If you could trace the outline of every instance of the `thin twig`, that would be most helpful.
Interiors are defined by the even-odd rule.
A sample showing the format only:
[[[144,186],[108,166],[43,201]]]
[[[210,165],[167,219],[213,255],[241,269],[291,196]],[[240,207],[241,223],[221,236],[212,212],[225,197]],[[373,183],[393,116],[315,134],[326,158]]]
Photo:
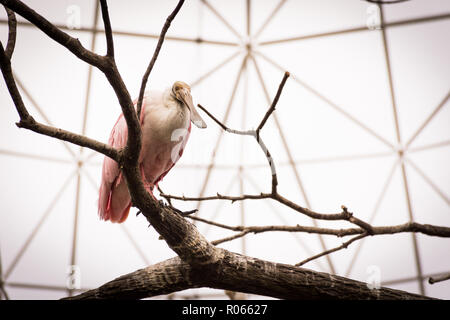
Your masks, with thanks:
[[[190,216],[190,215],[195,213],[199,210],[195,209],[194,209],[186,211],[181,210],[177,208],[170,204],[166,204],[165,206],[171,209],[175,212],[183,216],[184,217]]]
[[[430,277],[428,281],[431,285],[432,284],[439,282],[446,281],[446,280],[450,280],[450,273],[449,273],[447,274],[446,274],[439,276],[434,277]]]
[[[450,237],[450,228],[446,227],[408,222],[404,224],[389,226],[380,226],[372,227],[373,234],[369,234],[364,228],[352,228],[338,229],[297,225],[293,226],[281,225],[259,226],[232,226],[219,223],[199,217],[193,217],[192,215],[191,219],[232,231],[248,231],[252,233],[276,232],[280,231],[285,232],[300,232],[316,234],[331,235],[338,237],[342,237],[366,233],[370,235],[389,235],[407,232],[419,232],[429,236]]]
[[[114,58],[114,44],[113,40],[111,24],[108,9],[107,1],[105,0],[100,0],[102,15],[103,20],[107,45],[107,56],[113,58]]]
[[[365,230],[368,234],[373,234],[373,227],[368,223],[357,218],[353,216],[353,213],[349,212],[348,211],[347,206],[346,208],[343,204],[341,207],[344,213],[347,214],[347,220],[352,223],[360,227]]]
[[[225,229],[231,230],[234,231],[242,231],[248,228],[241,226],[231,226],[219,223],[196,216],[189,216],[190,219],[202,222],[208,224]]]
[[[304,260],[299,263],[295,264],[295,266],[301,266],[313,260],[317,259],[321,257],[340,250],[346,248],[352,243],[365,237],[369,235],[365,231],[364,233],[353,238],[345,242],[340,246],[327,250],[319,254],[313,256]]]
[[[296,211],[315,219],[324,220],[346,220],[365,229],[369,230],[371,229],[370,225],[363,221],[354,217],[351,213],[344,211],[337,213],[319,213],[299,205],[285,198],[278,193],[245,194],[240,196],[228,196],[217,193],[215,196],[199,197],[194,197],[178,196],[166,194],[162,195],[166,198],[185,201],[197,201],[220,200],[229,200],[233,202],[238,201],[248,200],[271,199],[278,201],[278,202],[287,206]]]
[[[138,119],[140,119],[141,110],[145,91],[146,85],[150,74],[152,70],[160,51],[165,38],[165,34],[166,34],[169,28],[171,23],[181,8],[185,0],[179,0],[178,4],[171,14],[167,17],[166,21],[161,31],[158,42],[153,54],[152,58],[142,79],[140,91],[137,106],[137,111]]]
[[[290,76],[289,72],[285,72],[285,73],[279,87],[275,97],[270,107],[263,118],[256,130],[256,133],[259,138],[259,133],[260,131],[263,127],[268,119],[275,109],[282,92],[283,89],[288,77]]]
[[[285,84],[289,76],[289,72],[285,72],[278,89],[276,94],[268,110],[258,126],[257,130],[238,130],[232,129],[228,127],[220,121],[205,108],[199,104],[198,107],[203,111],[225,131],[233,134],[253,136],[256,140],[264,154],[266,158],[271,169],[272,178],[271,189],[271,193],[274,197],[277,193],[277,189],[278,181],[276,171],[275,163],[270,152],[264,143],[259,134],[260,131],[263,127],[268,119],[275,109]]]
[[[255,133],[254,130],[238,130],[232,129],[228,127],[225,125],[213,115],[205,108],[202,105],[198,104],[198,107],[203,111],[214,121],[225,131],[231,133],[241,135],[245,135],[254,136]]]
[[[6,7],[5,6],[6,13],[7,11],[8,21],[8,38],[6,47],[5,52],[6,57],[8,57],[8,59],[11,59],[15,47],[17,31],[17,21],[15,15],[13,11]]]
[[[232,236],[216,240],[212,241],[211,240],[211,244],[216,245],[226,242],[234,240],[242,237],[248,234],[251,231],[245,230],[241,232]]]
[[[272,195],[268,193],[254,194],[255,195],[246,194],[239,196],[228,196],[217,193],[215,196],[197,197],[176,196],[177,195],[162,194],[161,196],[166,197],[164,198],[186,201],[197,201],[220,200],[229,200],[232,202],[245,200],[250,199],[263,199],[270,198],[273,196]]]

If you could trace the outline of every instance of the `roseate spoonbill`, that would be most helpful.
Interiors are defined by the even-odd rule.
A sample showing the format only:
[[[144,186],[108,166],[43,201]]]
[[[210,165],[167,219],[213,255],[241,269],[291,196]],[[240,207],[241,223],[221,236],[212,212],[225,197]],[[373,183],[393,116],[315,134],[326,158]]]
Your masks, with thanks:
[[[191,128],[191,122],[200,128],[206,128],[206,124],[195,109],[189,87],[185,82],[177,81],[172,87],[162,91],[150,91],[146,92],[143,100],[140,119],[142,134],[142,146],[138,162],[144,184],[148,192],[153,196],[152,190],[170,170],[181,156],[188,140]],[[99,193],[98,212],[101,219],[121,223],[126,220],[131,206],[131,200],[125,179],[115,160],[105,156],[102,171],[102,178]],[[113,147],[119,149],[125,147],[127,142],[127,125],[122,113],[110,133],[109,144]]]

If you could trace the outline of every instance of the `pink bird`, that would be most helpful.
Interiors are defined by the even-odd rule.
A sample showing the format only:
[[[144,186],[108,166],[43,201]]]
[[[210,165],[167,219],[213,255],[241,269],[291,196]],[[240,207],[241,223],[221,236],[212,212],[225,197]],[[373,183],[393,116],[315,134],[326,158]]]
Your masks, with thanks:
[[[195,109],[189,87],[186,83],[178,81],[162,92],[158,91],[150,91],[145,93],[142,105],[140,121],[142,132],[142,146],[138,162],[144,184],[148,192],[154,197],[152,192],[154,188],[170,170],[181,156],[188,140],[191,128],[191,120],[198,128],[206,128],[206,124]],[[100,218],[107,221],[122,223],[126,220],[131,206],[131,200],[125,179],[115,160],[105,156],[102,171],[102,178],[99,192],[98,211]],[[121,114],[112,130],[108,143],[117,150],[126,147],[128,133],[125,118]]]

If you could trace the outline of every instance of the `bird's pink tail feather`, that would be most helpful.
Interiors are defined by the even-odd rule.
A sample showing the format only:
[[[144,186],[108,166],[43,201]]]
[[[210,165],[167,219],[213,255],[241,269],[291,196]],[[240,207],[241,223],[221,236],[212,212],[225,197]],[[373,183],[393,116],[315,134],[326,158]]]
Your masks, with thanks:
[[[99,200],[98,213],[101,219],[107,221],[109,220],[114,223],[120,223],[124,222],[127,218],[131,207],[131,201],[128,205],[121,213],[120,215],[115,214],[112,210],[111,202],[112,198],[111,197],[112,195],[111,186],[108,186],[102,183],[99,194]]]
[[[107,221],[105,220],[109,220],[108,207],[110,203],[110,187],[106,186],[102,181],[99,192],[98,209],[98,213],[101,219]]]

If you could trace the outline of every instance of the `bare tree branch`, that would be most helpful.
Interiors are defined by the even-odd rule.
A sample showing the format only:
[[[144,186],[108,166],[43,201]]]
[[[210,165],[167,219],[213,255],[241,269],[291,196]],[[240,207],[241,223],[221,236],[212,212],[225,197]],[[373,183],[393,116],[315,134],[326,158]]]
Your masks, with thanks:
[[[290,74],[286,71],[280,84],[276,95],[270,107],[256,130],[250,130],[244,131],[231,129],[222,123],[207,110],[207,109],[200,105],[197,106],[202,110],[218,124],[224,131],[240,135],[248,135],[254,137],[262,149],[271,168],[272,178],[272,188],[271,193],[262,193],[258,195],[249,195],[245,194],[240,196],[225,196],[218,193],[216,196],[200,197],[194,197],[176,196],[162,193],[161,196],[167,199],[174,199],[186,201],[202,201],[219,199],[224,200],[239,201],[249,199],[264,199],[271,198],[289,207],[314,219],[329,220],[345,220],[364,228],[368,233],[372,233],[370,225],[358,218],[354,217],[352,213],[348,211],[346,207],[342,205],[342,212],[328,214],[318,213],[306,208],[302,207],[283,197],[277,192],[277,178],[275,164],[268,149],[259,135],[259,132],[263,127],[269,117],[274,111],[286,81]]]
[[[202,105],[198,104],[198,107],[203,111],[214,121],[225,131],[231,133],[241,135],[255,136],[253,130],[248,130],[246,131],[242,130],[238,130],[232,129],[228,127],[221,122],[215,117],[205,108]]]
[[[294,226],[296,227],[283,226],[247,227],[241,226],[233,227],[217,223],[196,217],[189,217],[192,219],[213,225],[219,227],[240,232],[231,236],[212,241],[212,244],[216,245],[243,237],[250,233],[257,233],[269,231],[275,231],[304,232],[320,234],[333,234],[341,237],[348,235],[357,234],[357,236],[345,242],[340,246],[325,251],[302,261],[297,266],[303,265],[308,262],[337,251],[348,247],[348,245],[369,235],[405,232],[422,232],[429,235],[448,237],[450,236],[450,228],[436,226],[424,225],[412,222],[400,226],[374,227],[368,223],[354,216],[353,213],[349,212],[346,206],[341,206],[342,213],[320,213],[304,208],[280,195],[276,190],[277,182],[275,169],[270,153],[259,136],[259,132],[275,109],[277,103],[289,74],[290,73],[286,72],[279,86],[278,91],[271,105],[256,130],[247,130],[247,131],[231,129],[222,123],[205,108],[201,105],[197,105],[224,130],[233,134],[254,136],[257,141],[264,150],[272,169],[272,192],[252,195],[246,194],[239,196],[228,196],[217,193],[216,196],[200,197],[195,197],[175,196],[162,193],[160,194],[169,201],[173,199],[188,201],[224,200],[239,201],[250,199],[256,200],[261,199],[273,199],[293,209],[314,219],[327,220],[342,220],[347,221],[359,227],[359,229],[339,229],[341,230],[314,227]]]
[[[111,24],[108,9],[107,1],[105,0],[100,0],[102,15],[103,21],[104,23],[105,35],[107,43],[107,56],[114,58],[114,44],[113,40]]]
[[[263,118],[256,130],[256,133],[259,138],[259,133],[260,131],[263,127],[268,119],[275,109],[282,92],[282,91],[287,80],[290,75],[289,72],[285,72],[284,76],[279,86],[278,90],[274,99],[270,107]]]
[[[216,245],[234,240],[240,238],[241,238],[247,235],[247,234],[251,232],[249,230],[245,230],[241,232],[231,236],[220,239],[219,239],[212,241],[211,240],[211,244]]]
[[[428,281],[431,285],[432,284],[439,282],[446,281],[446,280],[450,280],[450,273],[449,273],[447,274],[446,274],[439,276],[434,277],[430,277]]]
[[[415,223],[407,223],[399,225],[389,226],[370,226],[372,233],[369,233],[365,228],[354,228],[338,229],[296,225],[296,226],[279,225],[261,226],[232,226],[219,223],[195,216],[189,216],[190,219],[198,221],[221,228],[233,231],[240,232],[239,234],[211,242],[215,245],[242,237],[249,233],[253,233],[255,234],[267,232],[300,232],[313,234],[332,235],[339,237],[364,234],[371,235],[380,235],[395,234],[409,232],[419,232],[430,236],[445,237],[450,237],[450,228],[446,227]]]
[[[214,253],[215,249],[194,227],[175,211],[154,201],[149,195],[144,187],[137,165],[137,161],[141,146],[140,128],[136,113],[132,106],[132,102],[127,89],[118,71],[113,58],[108,56],[103,57],[93,54],[82,47],[80,43],[55,27],[49,22],[21,2],[13,0],[1,0],[1,3],[14,10],[35,24],[53,39],[60,43],[77,55],[83,55],[82,60],[97,66],[103,71],[114,90],[118,99],[128,126],[128,139],[127,144],[122,154],[108,146],[99,144],[93,140],[52,127],[39,124],[28,114],[12,75],[10,60],[6,57],[2,46],[0,54],[1,69],[9,90],[21,119],[20,126],[48,135],[90,148],[94,150],[103,152],[120,163],[125,175],[133,204],[140,209],[152,225],[161,235],[172,249],[181,257],[187,261],[193,262],[200,264],[220,258]],[[108,16],[104,5],[103,9],[104,17]]]
[[[393,289],[382,287],[378,289],[369,289],[366,283],[328,274],[284,264],[270,262],[230,252],[219,248],[219,253],[222,258],[215,263],[198,268],[184,262],[177,257],[118,278],[100,287],[66,299],[76,300],[83,299],[139,299],[168,293],[167,287],[175,291],[189,288],[210,287],[226,290],[269,296],[282,299],[304,299],[308,300],[327,299],[377,299],[381,300],[402,299],[430,299],[430,298]]]
[[[177,257],[175,257],[137,271],[127,274],[107,283],[96,289],[90,290],[75,296],[65,298],[66,300],[103,299],[139,299],[172,293],[178,291],[198,287],[189,278],[190,269],[189,265],[181,260]]]
[[[62,31],[22,2],[17,0],[0,0],[2,4],[20,15],[35,25],[51,38],[66,48],[79,58],[84,61],[96,67],[103,72],[114,90],[123,112],[128,128],[128,139],[123,158],[130,163],[131,167],[137,165],[137,161],[141,145],[140,128],[130,95],[117,68],[113,56],[101,56],[90,51],[83,47],[78,39],[74,38]],[[105,28],[110,28],[109,16],[107,12],[106,2],[102,7],[102,16],[108,20],[105,23]],[[108,36],[109,31],[104,30],[107,34],[109,50],[111,54],[112,41],[112,37]],[[135,178],[140,177],[136,173]],[[143,184],[141,183],[143,189]]]
[[[8,23],[8,38],[7,45],[5,50],[5,54],[8,59],[11,59],[15,46],[16,41],[17,23],[16,18],[14,12],[6,7],[5,6],[6,13],[7,11]]]
[[[0,66],[6,84],[20,117],[20,121],[16,125],[21,128],[25,128],[35,132],[79,145],[79,146],[86,147],[99,152],[117,161],[120,159],[119,152],[110,146],[78,134],[43,124],[36,121],[34,119],[28,112],[25,106],[20,93],[18,89],[12,73],[11,64],[10,60],[7,56],[2,44],[0,42]]]
[[[256,130],[248,130],[246,131],[231,129],[226,126],[222,123],[215,117],[205,108],[199,104],[198,107],[206,113],[210,117],[224,130],[233,134],[253,136],[256,140],[265,155],[269,165],[271,169],[272,177],[272,195],[275,195],[277,192],[277,187],[278,183],[276,171],[275,164],[272,158],[271,154],[266,146],[260,136],[260,131],[263,127],[268,119],[275,109],[285,84],[289,76],[289,72],[285,72],[282,80],[280,84],[277,92],[268,110],[258,126]]]
[[[151,60],[143,77],[140,90],[137,106],[137,113],[139,119],[140,117],[141,111],[145,90],[148,79],[151,72],[158,56],[165,38],[165,36],[173,20],[178,13],[182,6],[185,0],[179,0],[178,4],[172,13],[168,16],[164,25],[161,31],[159,39]]]
[[[160,194],[165,198],[186,201],[198,201],[221,200],[229,200],[233,202],[238,201],[249,200],[272,199],[277,201],[287,206],[296,211],[315,219],[324,220],[345,220],[362,227],[363,226],[370,229],[370,225],[360,219],[353,217],[352,213],[347,211],[345,205],[343,211],[339,213],[319,213],[300,206],[277,193],[274,194],[270,193],[250,194],[246,194],[239,196],[228,196],[217,193],[215,196],[197,197],[192,197],[180,196],[165,194]]]
[[[51,38],[69,50],[80,59],[100,69],[104,68],[108,65],[103,57],[92,52],[83,47],[78,39],[74,38],[57,28],[50,22],[20,1],[14,0],[0,0],[1,5],[2,4],[23,17],[40,29]]]
[[[352,243],[356,241],[366,237],[369,233],[365,232],[345,242],[340,246],[327,250],[326,250],[321,253],[308,258],[295,265],[296,266],[301,266],[307,263],[308,262],[312,261],[321,257],[340,250],[346,248]]]

